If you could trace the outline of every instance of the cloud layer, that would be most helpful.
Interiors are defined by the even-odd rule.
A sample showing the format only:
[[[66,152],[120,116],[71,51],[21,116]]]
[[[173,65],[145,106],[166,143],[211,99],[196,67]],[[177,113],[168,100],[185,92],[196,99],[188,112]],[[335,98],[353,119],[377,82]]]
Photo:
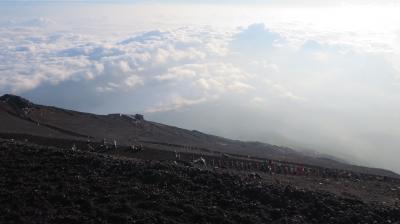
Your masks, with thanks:
[[[400,49],[398,17],[383,31],[365,17],[368,24],[362,22],[361,27],[353,28],[347,22],[339,26],[330,18],[340,12],[351,17],[350,9],[327,9],[325,19],[320,11],[284,9],[267,18],[269,22],[262,22],[266,17],[243,14],[244,26],[242,20],[234,25],[222,25],[236,20],[234,16],[238,9],[230,9],[235,13],[218,15],[214,8],[195,8],[190,21],[180,21],[180,13],[166,6],[165,10],[159,10],[158,14],[140,17],[150,20],[136,23],[138,18],[119,15],[125,20],[117,21],[101,15],[73,18],[70,24],[55,16],[0,18],[0,93],[11,92],[21,94],[41,103],[98,113],[126,113],[143,112],[155,120],[193,129],[198,129],[227,137],[265,141],[302,149],[312,149],[348,158],[360,163],[400,170],[397,163],[400,127],[399,106]],[[261,15],[257,8],[252,8],[254,15]],[[160,25],[160,17],[168,21]],[[185,8],[183,15],[191,14]],[[219,21],[215,27],[213,20]]]

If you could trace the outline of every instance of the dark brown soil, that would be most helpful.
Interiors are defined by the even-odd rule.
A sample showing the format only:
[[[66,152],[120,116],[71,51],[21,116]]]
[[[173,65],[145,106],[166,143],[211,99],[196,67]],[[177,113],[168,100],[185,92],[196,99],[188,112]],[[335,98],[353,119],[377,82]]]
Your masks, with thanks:
[[[331,169],[348,170],[354,172],[396,178],[400,179],[400,175],[388,170],[364,167],[350,164],[326,157],[307,156],[299,151],[292,149],[259,142],[249,142],[232,140],[199,132],[194,130],[188,130],[145,120],[140,116],[135,116],[120,114],[99,115],[40,105],[35,104],[18,96],[6,94],[0,97],[0,135],[29,135],[43,138],[85,141],[89,140],[100,142],[104,139],[110,142],[117,141],[119,145],[131,145],[140,142],[153,143],[158,148],[177,150],[189,147],[191,151],[231,154],[284,161],[322,167]]]
[[[342,197],[327,192],[301,189],[289,183],[274,183],[257,175],[209,170],[167,162],[161,162],[126,159],[117,159],[101,154],[27,144],[0,140],[0,223],[347,223],[400,223],[400,214],[399,207],[368,203],[356,198]]]

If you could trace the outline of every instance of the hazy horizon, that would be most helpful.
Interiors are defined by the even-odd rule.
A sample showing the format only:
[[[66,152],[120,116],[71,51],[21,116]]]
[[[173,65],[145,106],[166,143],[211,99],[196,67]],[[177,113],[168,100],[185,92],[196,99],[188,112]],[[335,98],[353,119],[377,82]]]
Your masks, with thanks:
[[[233,139],[259,141],[301,149],[311,149],[323,154],[329,154],[357,164],[389,169],[400,173],[400,166],[397,160],[400,156],[400,34],[400,5],[395,1],[316,1],[312,0],[294,1],[223,1],[215,4],[211,1],[170,1],[166,2],[152,1],[51,1],[0,1],[0,94],[13,93],[27,98],[37,103],[94,113],[143,113],[150,120],[201,131]]]

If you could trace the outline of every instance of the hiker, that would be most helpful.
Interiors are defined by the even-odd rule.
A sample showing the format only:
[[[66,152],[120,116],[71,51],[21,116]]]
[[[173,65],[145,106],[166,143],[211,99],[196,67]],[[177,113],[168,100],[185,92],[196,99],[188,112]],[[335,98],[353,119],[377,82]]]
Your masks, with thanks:
[[[130,146],[130,150],[135,153],[138,152],[139,152],[139,146],[138,146],[134,144]]]
[[[193,164],[200,164],[198,165],[206,166],[206,160],[202,157],[200,157],[200,158],[193,161]]]
[[[101,148],[104,149],[108,149],[107,144],[107,142],[105,138],[103,138]]]
[[[89,138],[87,141],[87,147],[89,151],[94,151],[94,149],[91,145],[91,142]]]
[[[269,160],[269,164],[271,172],[271,173],[275,173],[276,172],[276,168],[275,163],[271,160]]]
[[[89,139],[87,139],[86,144],[88,149],[90,150],[91,147],[90,144],[91,143]]]
[[[289,170],[290,168],[290,174],[293,175],[295,174],[294,168],[293,164],[290,164]]]
[[[177,151],[175,149],[174,151],[175,155],[175,159],[179,159],[179,156]]]

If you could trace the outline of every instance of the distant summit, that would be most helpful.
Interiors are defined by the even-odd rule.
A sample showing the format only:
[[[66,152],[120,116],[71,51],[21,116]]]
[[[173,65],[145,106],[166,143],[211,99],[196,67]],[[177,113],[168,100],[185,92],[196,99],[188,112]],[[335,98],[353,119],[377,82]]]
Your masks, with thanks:
[[[136,114],[132,117],[135,117],[133,118],[140,121],[144,121],[144,116],[141,114]]]
[[[10,94],[6,94],[0,97],[0,101],[7,104],[16,110],[21,110],[27,108],[32,107],[36,104],[34,104],[28,100],[19,96],[14,95]]]
[[[129,119],[131,119],[137,121],[145,121],[144,116],[145,115],[139,114],[133,114],[135,115],[129,114],[124,114],[121,113],[117,114],[108,114],[108,116],[115,117],[125,117]]]

